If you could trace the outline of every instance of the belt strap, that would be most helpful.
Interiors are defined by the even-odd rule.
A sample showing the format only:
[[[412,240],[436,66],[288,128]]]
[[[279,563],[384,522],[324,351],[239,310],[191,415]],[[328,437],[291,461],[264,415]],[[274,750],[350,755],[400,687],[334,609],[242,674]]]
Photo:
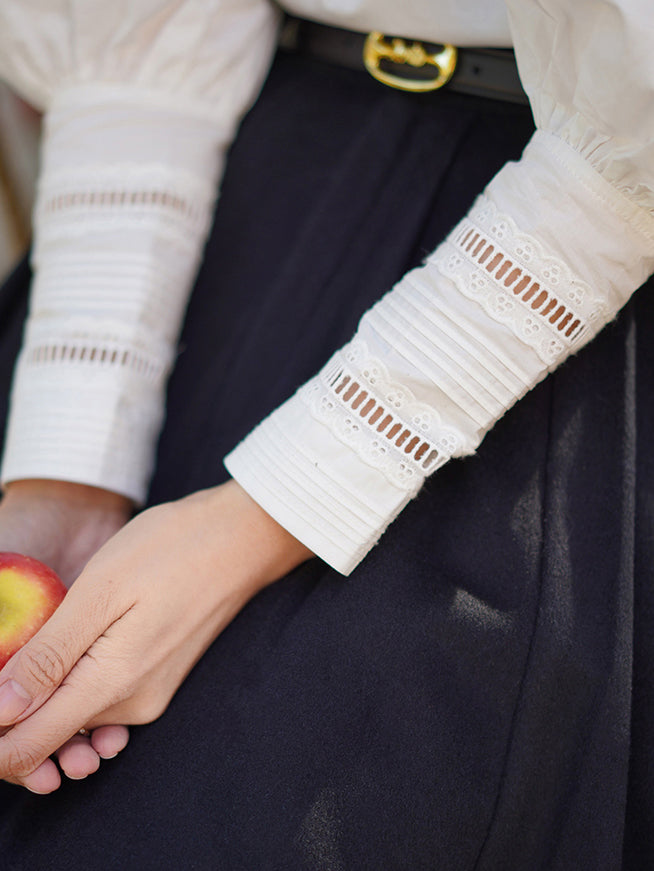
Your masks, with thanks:
[[[399,46],[400,51],[408,57],[410,52],[433,57],[434,46],[430,43],[393,37],[385,37],[381,34],[364,34],[290,16],[286,20],[281,34],[280,49],[289,51],[355,70],[367,70],[364,53],[369,45],[371,36],[384,40],[384,44]],[[521,85],[513,51],[509,49],[483,48],[453,48],[446,45],[445,49],[452,49],[456,64],[453,73],[443,86],[452,91],[528,105],[528,99]],[[418,81],[426,78],[425,73],[413,63],[396,63],[386,58],[382,61],[391,74],[386,77],[393,81]],[[435,89],[440,89],[441,85],[437,84]]]

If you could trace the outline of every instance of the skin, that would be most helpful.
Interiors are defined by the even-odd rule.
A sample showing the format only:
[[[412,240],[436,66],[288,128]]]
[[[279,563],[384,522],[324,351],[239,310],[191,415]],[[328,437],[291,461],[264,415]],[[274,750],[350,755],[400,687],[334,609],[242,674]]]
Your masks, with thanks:
[[[6,714],[0,713],[0,778],[42,794],[55,791],[61,783],[60,771],[74,779],[88,776],[99,767],[101,757],[112,757],[128,743],[127,725],[148,723],[159,717],[194,664],[231,620],[257,592],[314,555],[270,517],[233,481],[145,511],[129,521],[132,506],[122,497],[93,488],[59,482],[28,481],[11,484],[0,506],[0,550],[19,550],[50,564],[71,587],[63,603],[41,630],[0,671],[0,700],[5,696]],[[92,731],[91,739],[76,734],[83,727]],[[21,690],[18,697],[11,695],[17,684]]]

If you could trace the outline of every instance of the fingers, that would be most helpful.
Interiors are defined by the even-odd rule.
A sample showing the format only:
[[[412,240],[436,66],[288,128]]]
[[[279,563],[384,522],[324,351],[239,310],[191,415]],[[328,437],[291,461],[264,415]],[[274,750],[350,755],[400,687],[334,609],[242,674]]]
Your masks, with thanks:
[[[82,638],[79,643],[71,644],[51,636],[50,631],[46,630],[39,634],[13,657],[2,672],[0,686],[0,725],[8,726],[27,716],[42,705],[63,681],[73,667],[78,658],[84,653]]]
[[[54,762],[48,758],[34,771],[25,777],[20,785],[37,794],[41,795],[50,793],[58,789],[61,784],[61,777]]]
[[[32,639],[12,657],[0,674],[0,727],[12,725],[30,716],[43,705],[64,681],[76,664],[94,642],[119,615],[115,608],[110,610],[108,594],[91,597],[84,587],[78,590],[71,590],[50,619]]]
[[[127,745],[129,738],[129,731],[125,726],[115,725],[110,725],[95,729],[90,737],[78,733],[63,745],[56,753],[57,760],[64,774],[70,779],[77,780],[85,778],[99,769],[101,760],[114,758]]]
[[[71,591],[55,614],[33,639],[12,658],[0,675],[0,771],[0,777],[40,793],[50,792],[60,786],[60,775],[50,756],[56,754],[63,773],[74,780],[84,778],[98,769],[101,757],[113,757],[125,747],[129,734],[123,726],[107,725],[107,718],[102,714],[121,701],[118,673],[124,664],[120,657],[102,655],[119,622],[120,612],[102,605],[101,595],[88,595],[83,590],[78,595]],[[94,742],[77,734],[80,727],[100,725]],[[120,719],[109,718],[109,723],[121,723]]]
[[[0,740],[0,777],[28,786],[30,776],[42,766],[48,758],[77,734],[81,723],[89,720],[97,712],[92,708],[84,707],[74,700],[64,685],[52,698],[37,710],[27,719],[20,722],[6,733]],[[85,743],[90,746],[88,739],[84,739]]]
[[[183,680],[214,639],[257,590],[305,557],[294,544],[287,555],[287,533],[269,531],[272,520],[240,496],[235,503],[233,487],[147,510],[124,528],[92,558],[54,615],[28,644],[12,658],[0,674],[0,724],[13,726],[0,740],[0,777],[48,790],[57,787],[47,758],[58,750],[63,771],[79,777],[98,763],[91,751],[111,754],[125,745],[125,732],[98,732],[97,745],[72,741],[81,726],[92,729],[110,724],[150,722],[160,716]],[[266,547],[258,548],[262,524]]]
[[[102,673],[96,659],[90,655],[83,655],[59,685],[56,692],[51,692],[42,705],[33,704],[29,716],[21,718],[0,740],[0,777],[22,784],[39,792],[42,787],[39,777],[46,777],[45,792],[58,786],[51,775],[40,771],[47,758],[59,750],[62,770],[77,780],[96,770],[99,764],[99,755],[89,740],[76,734],[83,725],[93,722],[111,703],[110,681]],[[110,750],[120,746],[120,740],[109,731],[109,739],[100,737],[101,742],[107,741]],[[38,689],[42,690],[42,683],[38,683]]]
[[[69,739],[55,754],[62,772],[71,780],[81,780],[96,772],[99,768],[101,760],[113,758],[128,745],[129,731],[125,726],[109,725],[95,729],[91,738],[78,734]],[[37,794],[49,794],[61,786],[61,777],[52,759],[46,759],[31,772],[22,776],[22,778],[8,777],[9,781],[22,786]]]
[[[91,742],[94,749],[102,759],[109,759],[113,758],[126,747],[129,740],[129,731],[127,727],[122,725],[109,725],[96,728],[92,734]]]
[[[60,786],[60,779],[54,762],[49,757],[54,753],[63,772],[67,777],[77,780],[84,778],[98,770],[102,757],[107,758],[114,756],[127,745],[128,732],[125,727],[112,725],[98,728],[92,738],[78,734],[80,720],[90,720],[96,713],[93,706],[81,707],[69,686],[65,685],[32,715],[9,730],[0,739],[0,777],[39,793],[50,792]]]
[[[0,686],[0,725],[9,725],[15,721],[30,704],[31,698],[28,692],[15,679],[8,679],[4,684]]]
[[[10,729],[0,740],[0,744],[7,761],[3,768],[2,779],[17,785],[21,785],[35,793],[44,794],[54,791],[60,786],[61,778],[55,763],[43,753],[43,747],[37,739],[28,744],[23,744],[16,733],[16,729]]]
[[[98,770],[100,763],[100,756],[93,747],[90,739],[78,733],[67,741],[57,752],[57,759],[62,770],[69,779],[81,780]]]

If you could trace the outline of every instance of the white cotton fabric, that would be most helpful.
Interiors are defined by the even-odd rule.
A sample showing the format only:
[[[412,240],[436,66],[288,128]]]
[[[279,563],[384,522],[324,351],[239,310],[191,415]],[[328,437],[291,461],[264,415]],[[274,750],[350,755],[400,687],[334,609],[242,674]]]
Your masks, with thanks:
[[[218,142],[230,141],[225,131],[199,117],[181,118],[171,110],[126,104],[107,94],[81,109],[76,95],[69,91],[57,99],[47,117],[46,142],[35,214],[36,231],[32,259],[35,272],[27,326],[15,378],[12,409],[6,441],[5,466],[12,478],[37,477],[62,478],[104,487],[141,501],[146,493],[163,412],[165,381],[171,367],[188,289],[193,279],[211,217],[215,180],[220,169]],[[123,130],[119,142],[105,133]]]
[[[225,155],[239,120],[257,93],[271,60],[279,15],[276,9],[262,0],[210,0],[98,3],[43,0],[10,2],[0,4],[0,70],[25,97],[46,111],[42,163],[34,219],[33,286],[28,324],[15,378],[2,469],[3,481],[37,477],[70,480],[121,492],[139,503],[145,499],[164,410],[164,387],[175,357],[177,337],[210,222]]]
[[[258,86],[268,65],[278,10],[265,0],[115,0],[109,4],[99,0],[4,0],[0,6],[0,72],[36,107],[46,110],[60,94],[70,88],[128,85],[136,100],[154,91],[154,98],[186,113],[193,108],[221,124],[234,123]]]
[[[405,0],[304,0],[284,0],[281,5],[298,16],[361,32],[376,30],[389,34],[463,46],[482,46],[511,47],[512,39],[506,8],[503,0]]]
[[[350,572],[429,475],[450,457],[470,454],[503,411],[601,328],[654,269],[654,11],[649,0],[465,0],[290,0],[285,7],[306,17],[365,32],[369,29],[461,45],[513,46],[539,129],[520,162],[504,167],[449,239],[366,314],[355,337],[320,373],[252,433],[225,461],[231,473],[271,515],[339,571]],[[226,150],[240,118],[257,93],[273,54],[279,10],[265,0],[149,0],[103,4],[89,0],[5,0],[0,7],[0,72],[27,98],[47,112],[43,165],[35,221],[35,276],[31,312],[14,387],[2,478],[48,477],[89,483],[144,499],[163,409],[163,391],[186,301],[199,261]]]
[[[366,313],[352,342],[313,380],[262,423],[226,459],[227,468],[271,515],[344,575],[350,573],[421,486],[426,476],[451,458],[473,453],[486,433],[511,405],[572,353],[580,349],[611,319],[654,269],[654,216],[608,183],[567,144],[543,131],[535,135],[520,162],[505,167],[443,244]],[[548,201],[548,227],[541,226],[542,216],[533,207],[535,195]],[[347,368],[347,381],[340,393],[334,388]],[[338,481],[337,500],[327,487]],[[382,426],[389,411],[395,414],[389,426]],[[344,519],[348,530],[338,533]],[[373,421],[374,409],[383,409]]]
[[[653,102],[654,72],[654,5],[648,0],[578,0],[567,4],[559,0],[541,0],[537,3],[507,0],[522,82],[529,96],[537,126],[554,134],[569,144],[607,180],[645,208],[654,210],[654,125]]]

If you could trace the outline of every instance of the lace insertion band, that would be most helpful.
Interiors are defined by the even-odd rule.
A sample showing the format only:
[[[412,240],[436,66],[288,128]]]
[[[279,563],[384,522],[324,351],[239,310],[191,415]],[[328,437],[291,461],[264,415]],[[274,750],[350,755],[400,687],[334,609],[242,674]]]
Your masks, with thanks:
[[[144,188],[139,190],[111,189],[60,192],[45,200],[41,206],[43,215],[48,216],[76,209],[121,208],[125,209],[156,208],[173,212],[181,219],[195,222],[204,217],[204,204],[191,201],[171,191]]]
[[[542,287],[540,282],[530,274],[514,264],[510,258],[502,252],[473,226],[463,226],[452,242],[465,251],[469,258],[482,266],[516,296],[530,305],[531,309],[554,325],[556,329],[572,341],[584,330],[585,325],[575,312],[551,293]]]
[[[325,422],[341,440],[353,447],[366,462],[383,471],[392,482],[404,489],[418,490],[423,479],[445,463],[460,448],[460,439],[455,431],[441,426],[439,414],[427,404],[418,402],[406,387],[389,379],[388,373],[381,361],[369,357],[364,341],[355,340],[341,352],[337,352],[314,380],[301,390],[315,417]]]
[[[207,203],[189,200],[171,191],[143,189],[136,191],[120,189],[75,190],[53,193],[39,201],[36,214],[40,230],[40,243],[45,244],[63,237],[86,235],[93,232],[136,230],[151,228],[177,246],[190,247],[205,232],[210,220],[210,212]]]
[[[606,318],[605,304],[594,296],[589,285],[581,279],[561,260],[548,254],[536,240],[520,232],[510,216],[499,214],[493,203],[482,195],[466,218],[455,228],[446,241],[428,260],[455,282],[464,295],[476,299],[495,320],[508,323],[517,335],[534,348],[548,366],[554,363],[563,355],[585,343]]]
[[[119,164],[108,166],[86,166],[78,170],[44,174],[36,206],[35,216],[39,229],[39,238],[45,242],[70,235],[109,230],[152,226],[156,231],[187,245],[206,232],[211,216],[214,195],[208,192],[206,185],[188,173],[174,171],[156,164],[136,166]]]
[[[117,344],[81,342],[72,340],[61,344],[51,343],[26,348],[23,358],[23,365],[30,367],[44,367],[57,364],[92,365],[110,367],[129,368],[133,373],[150,382],[159,382],[167,369],[163,363],[144,354]]]

